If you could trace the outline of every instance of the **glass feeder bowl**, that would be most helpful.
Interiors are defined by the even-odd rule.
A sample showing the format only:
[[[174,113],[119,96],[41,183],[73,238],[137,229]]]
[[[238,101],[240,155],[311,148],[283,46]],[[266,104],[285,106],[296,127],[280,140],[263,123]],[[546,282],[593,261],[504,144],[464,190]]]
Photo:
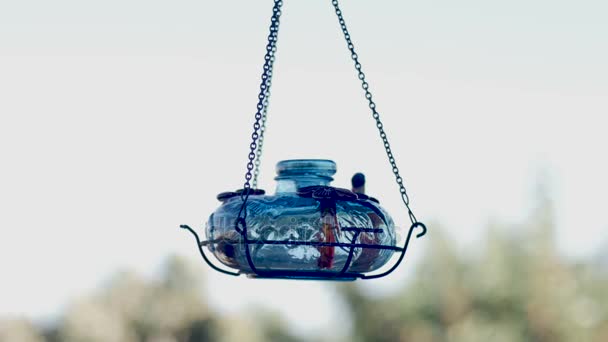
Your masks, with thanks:
[[[243,219],[236,224],[243,202],[241,197],[242,191],[221,193],[217,198],[223,203],[209,218],[206,228],[206,239],[203,243],[221,263],[251,276],[270,277],[291,277],[314,278],[334,275],[345,278],[355,278],[360,274],[374,271],[385,265],[395,251],[401,250],[396,244],[395,227],[392,219],[374,198],[345,189],[333,188],[330,184],[336,171],[336,164],[329,160],[288,160],[277,163],[276,194],[269,196],[262,190],[250,190]]]

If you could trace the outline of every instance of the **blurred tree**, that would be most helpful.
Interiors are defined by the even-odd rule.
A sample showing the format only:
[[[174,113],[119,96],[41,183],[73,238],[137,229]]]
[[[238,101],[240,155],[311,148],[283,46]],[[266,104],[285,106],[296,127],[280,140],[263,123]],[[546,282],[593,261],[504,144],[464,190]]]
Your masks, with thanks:
[[[61,341],[151,341],[208,341],[213,339],[215,323],[206,303],[201,297],[201,279],[194,268],[180,259],[173,257],[167,263],[165,274],[160,280],[155,282],[144,279],[132,273],[124,272],[114,277],[102,292],[91,297],[80,300],[68,307],[59,330]]]
[[[175,256],[168,260],[163,276],[159,280],[153,281],[129,272],[123,272],[116,275],[100,292],[88,297],[81,298],[70,305],[57,325],[46,329],[37,328],[24,320],[8,320],[0,321],[0,342],[41,342],[45,341],[86,342],[136,342],[192,342],[217,341],[222,342],[245,341],[277,341],[296,342],[301,341],[292,336],[278,316],[265,312],[259,312],[247,319],[240,317],[222,317],[211,311],[202,295],[202,281],[200,269]]]
[[[4,342],[5,341],[34,342],[43,342],[44,340],[41,334],[40,335],[32,324],[27,321],[23,319],[6,319],[4,320],[0,320],[0,341]]]
[[[591,265],[574,265],[564,261],[557,254],[554,239],[553,209],[548,197],[541,192],[537,206],[526,225],[512,229],[491,225],[482,244],[475,249],[475,255],[460,256],[436,226],[431,232],[431,242],[427,255],[419,266],[411,284],[387,298],[370,298],[354,284],[343,285],[341,294],[353,313],[353,337],[358,341],[413,341],[417,342],[436,341],[464,342],[487,341],[536,341],[540,342],[579,341],[608,342],[608,280],[607,275]]]

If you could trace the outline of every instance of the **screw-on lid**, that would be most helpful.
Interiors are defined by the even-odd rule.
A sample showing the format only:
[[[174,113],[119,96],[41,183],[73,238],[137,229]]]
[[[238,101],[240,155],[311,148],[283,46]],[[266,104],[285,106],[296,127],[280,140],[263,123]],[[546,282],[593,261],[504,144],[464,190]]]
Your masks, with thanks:
[[[293,160],[288,160],[280,161],[276,166],[277,179],[285,177],[298,176],[312,176],[325,177],[333,180],[332,176],[336,173],[337,169],[336,163],[330,160],[318,159],[297,159]]]

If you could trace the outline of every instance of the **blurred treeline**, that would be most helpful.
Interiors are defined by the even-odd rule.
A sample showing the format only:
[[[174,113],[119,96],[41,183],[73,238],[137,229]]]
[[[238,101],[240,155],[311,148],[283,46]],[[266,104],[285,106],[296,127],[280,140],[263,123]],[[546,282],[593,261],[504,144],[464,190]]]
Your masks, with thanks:
[[[357,284],[335,284],[339,298],[350,311],[343,318],[352,320],[350,336],[345,341],[409,341],[414,342],[449,341],[460,342],[495,341],[499,342],[536,341],[542,342],[579,341],[608,342],[608,276],[605,265],[591,262],[576,263],[565,260],[558,255],[554,241],[554,223],[550,202],[543,199],[525,224],[506,227],[490,224],[484,237],[466,252],[461,252],[436,225],[424,241],[427,246],[426,254],[415,270],[401,289],[383,297],[366,292]],[[119,274],[99,293],[72,303],[61,318],[53,326],[40,327],[23,320],[0,320],[0,341],[32,342],[37,341],[117,341],[175,342],[180,341],[305,341],[291,333],[278,314],[255,308],[255,315],[247,314],[236,317],[220,316],[209,309],[201,290],[200,265],[193,266],[176,257],[168,261],[163,278],[154,282],[129,273]],[[311,335],[306,340],[332,340],[336,338]]]
[[[203,283],[200,276],[203,265],[190,263],[180,258],[172,257],[167,262],[163,276],[155,281],[127,272],[117,274],[99,293],[80,299],[70,305],[57,323],[41,327],[24,320],[0,320],[0,342],[53,342],[58,341],[81,342],[171,342],[218,341],[222,342],[243,341],[299,341],[292,337],[278,315],[260,308],[255,308],[255,314],[244,314],[240,316],[220,316],[211,310],[203,295]]]
[[[428,252],[408,284],[389,298],[371,298],[355,288],[347,285],[342,292],[350,305],[354,328],[353,341],[403,341],[422,342],[441,341],[464,342],[516,342],[520,341],[557,342],[608,342],[608,265],[602,265],[599,260],[575,263],[561,258],[556,249],[554,213],[550,201],[541,194],[536,207],[524,224],[507,226],[489,224],[486,235],[465,253],[460,252],[450,240],[433,230],[431,239],[426,240]]]

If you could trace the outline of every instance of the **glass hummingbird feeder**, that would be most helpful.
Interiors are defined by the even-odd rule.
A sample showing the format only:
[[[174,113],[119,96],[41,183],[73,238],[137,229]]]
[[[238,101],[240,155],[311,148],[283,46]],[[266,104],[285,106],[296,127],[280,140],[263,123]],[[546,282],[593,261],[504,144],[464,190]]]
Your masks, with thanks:
[[[283,0],[274,0],[274,4],[252,138],[243,190],[222,193],[217,196],[222,205],[209,217],[205,231],[205,239],[201,240],[197,232],[186,224],[180,227],[191,232],[196,240],[199,251],[205,262],[216,271],[235,276],[243,274],[256,278],[339,280],[371,279],[386,276],[395,270],[403,260],[413,233],[418,229],[417,238],[426,234],[426,226],[417,220],[410,207],[410,201],[382,124],[337,0],[331,0],[336,13],[381,138],[411,224],[404,242],[399,243],[392,218],[379,204],[376,199],[365,194],[364,187],[365,180],[362,174],[354,175],[351,190],[331,187],[332,176],[336,173],[336,165],[333,161],[320,159],[285,160],[277,164],[276,190],[274,195],[266,195],[265,191],[256,187],[259,170],[282,5]],[[211,261],[206,248],[223,266]],[[392,265],[387,265],[394,255],[396,259]]]

